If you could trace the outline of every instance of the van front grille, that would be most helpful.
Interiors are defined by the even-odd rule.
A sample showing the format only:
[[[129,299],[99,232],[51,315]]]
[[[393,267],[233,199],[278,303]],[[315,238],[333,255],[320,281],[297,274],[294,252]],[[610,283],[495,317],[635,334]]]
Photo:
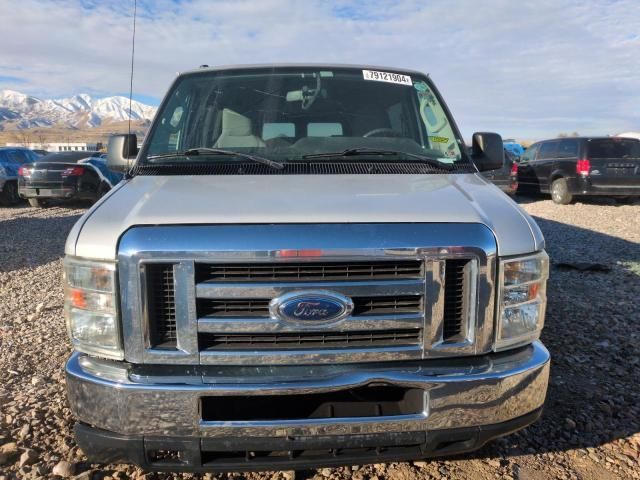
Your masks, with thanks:
[[[421,260],[408,259],[381,261],[328,261],[304,263],[287,261],[230,263],[173,260],[165,263],[143,262],[140,269],[144,282],[141,290],[145,295],[144,312],[147,325],[144,335],[148,357],[170,363],[187,348],[192,352],[189,363],[247,365],[271,361],[275,364],[329,362],[331,357],[339,361],[387,361],[397,359],[419,359],[431,354],[424,349],[432,349],[436,357],[469,345],[469,333],[474,326],[470,314],[477,260],[471,258],[427,259]],[[295,291],[306,292],[326,291],[350,299],[353,303],[351,314],[334,322],[296,322],[272,316],[269,303],[274,299]]]

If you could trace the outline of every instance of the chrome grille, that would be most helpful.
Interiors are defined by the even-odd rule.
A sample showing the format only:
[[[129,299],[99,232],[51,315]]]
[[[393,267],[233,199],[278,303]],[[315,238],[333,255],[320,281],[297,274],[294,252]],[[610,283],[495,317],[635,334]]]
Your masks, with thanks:
[[[366,349],[372,351],[391,348],[407,348],[421,350],[424,321],[425,273],[423,260],[399,259],[400,260],[347,262],[341,261],[323,261],[293,262],[284,260],[270,263],[196,263],[194,268],[196,281],[196,313],[199,320],[198,340],[201,357],[229,352],[263,352],[277,351],[320,352],[330,350]],[[344,322],[314,329],[310,326],[280,321],[271,317],[269,306],[272,299],[293,290],[327,290],[347,295],[355,305],[351,314]]]
[[[495,238],[485,226],[461,224],[298,224],[290,225],[170,226],[134,227],[124,234],[119,246],[118,261],[125,359],[132,363],[162,364],[247,365],[375,362],[482,354],[491,350],[496,254]],[[268,312],[269,301],[297,291],[313,292],[322,290],[349,298],[355,305],[350,315],[335,322],[315,325],[277,318]]]

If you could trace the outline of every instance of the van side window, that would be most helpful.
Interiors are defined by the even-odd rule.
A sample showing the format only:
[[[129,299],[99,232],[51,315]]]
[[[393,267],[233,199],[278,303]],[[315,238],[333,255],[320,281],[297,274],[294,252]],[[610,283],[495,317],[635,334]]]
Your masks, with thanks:
[[[574,139],[564,139],[559,142],[557,154],[555,156],[558,158],[574,158],[578,156],[578,141]]]
[[[537,158],[542,160],[545,159],[555,158],[558,144],[558,142],[547,142],[542,144],[541,143],[540,152]]]
[[[528,148],[520,158],[520,163],[525,163],[534,160],[539,147],[539,144],[534,144]]]
[[[27,156],[21,151],[10,151],[8,152],[9,160],[17,164],[21,165],[27,162],[28,160]]]

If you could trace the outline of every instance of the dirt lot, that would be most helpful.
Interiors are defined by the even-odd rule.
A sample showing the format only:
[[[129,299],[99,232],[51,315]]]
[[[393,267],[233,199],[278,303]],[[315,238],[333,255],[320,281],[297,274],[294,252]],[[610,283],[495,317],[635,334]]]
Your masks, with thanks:
[[[480,451],[467,456],[437,461],[351,467],[313,471],[234,475],[230,478],[279,478],[386,479],[407,480],[415,478],[442,479],[464,478],[579,479],[640,478],[640,205],[619,206],[606,202],[558,206],[547,200],[523,200],[524,208],[537,218],[546,238],[552,261],[548,311],[543,339],[553,357],[549,395],[543,419],[527,429],[488,445]],[[87,464],[72,438],[73,418],[66,403],[63,370],[64,362],[70,351],[62,313],[61,260],[66,234],[82,212],[82,207],[39,209],[21,207],[0,209],[0,478],[50,478],[57,474],[87,479],[143,477],[143,472],[128,466],[99,466]],[[559,262],[593,262],[603,265],[607,271],[584,272],[560,268]],[[173,478],[148,473],[146,478]],[[194,478],[191,474],[174,478]]]

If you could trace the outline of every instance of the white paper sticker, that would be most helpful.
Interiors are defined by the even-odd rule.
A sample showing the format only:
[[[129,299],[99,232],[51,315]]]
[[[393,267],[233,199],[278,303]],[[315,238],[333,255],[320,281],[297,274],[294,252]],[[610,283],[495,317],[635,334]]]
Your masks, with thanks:
[[[366,80],[379,81],[397,84],[412,86],[412,81],[410,76],[402,74],[387,72],[374,71],[368,70],[363,70],[363,78]]]

